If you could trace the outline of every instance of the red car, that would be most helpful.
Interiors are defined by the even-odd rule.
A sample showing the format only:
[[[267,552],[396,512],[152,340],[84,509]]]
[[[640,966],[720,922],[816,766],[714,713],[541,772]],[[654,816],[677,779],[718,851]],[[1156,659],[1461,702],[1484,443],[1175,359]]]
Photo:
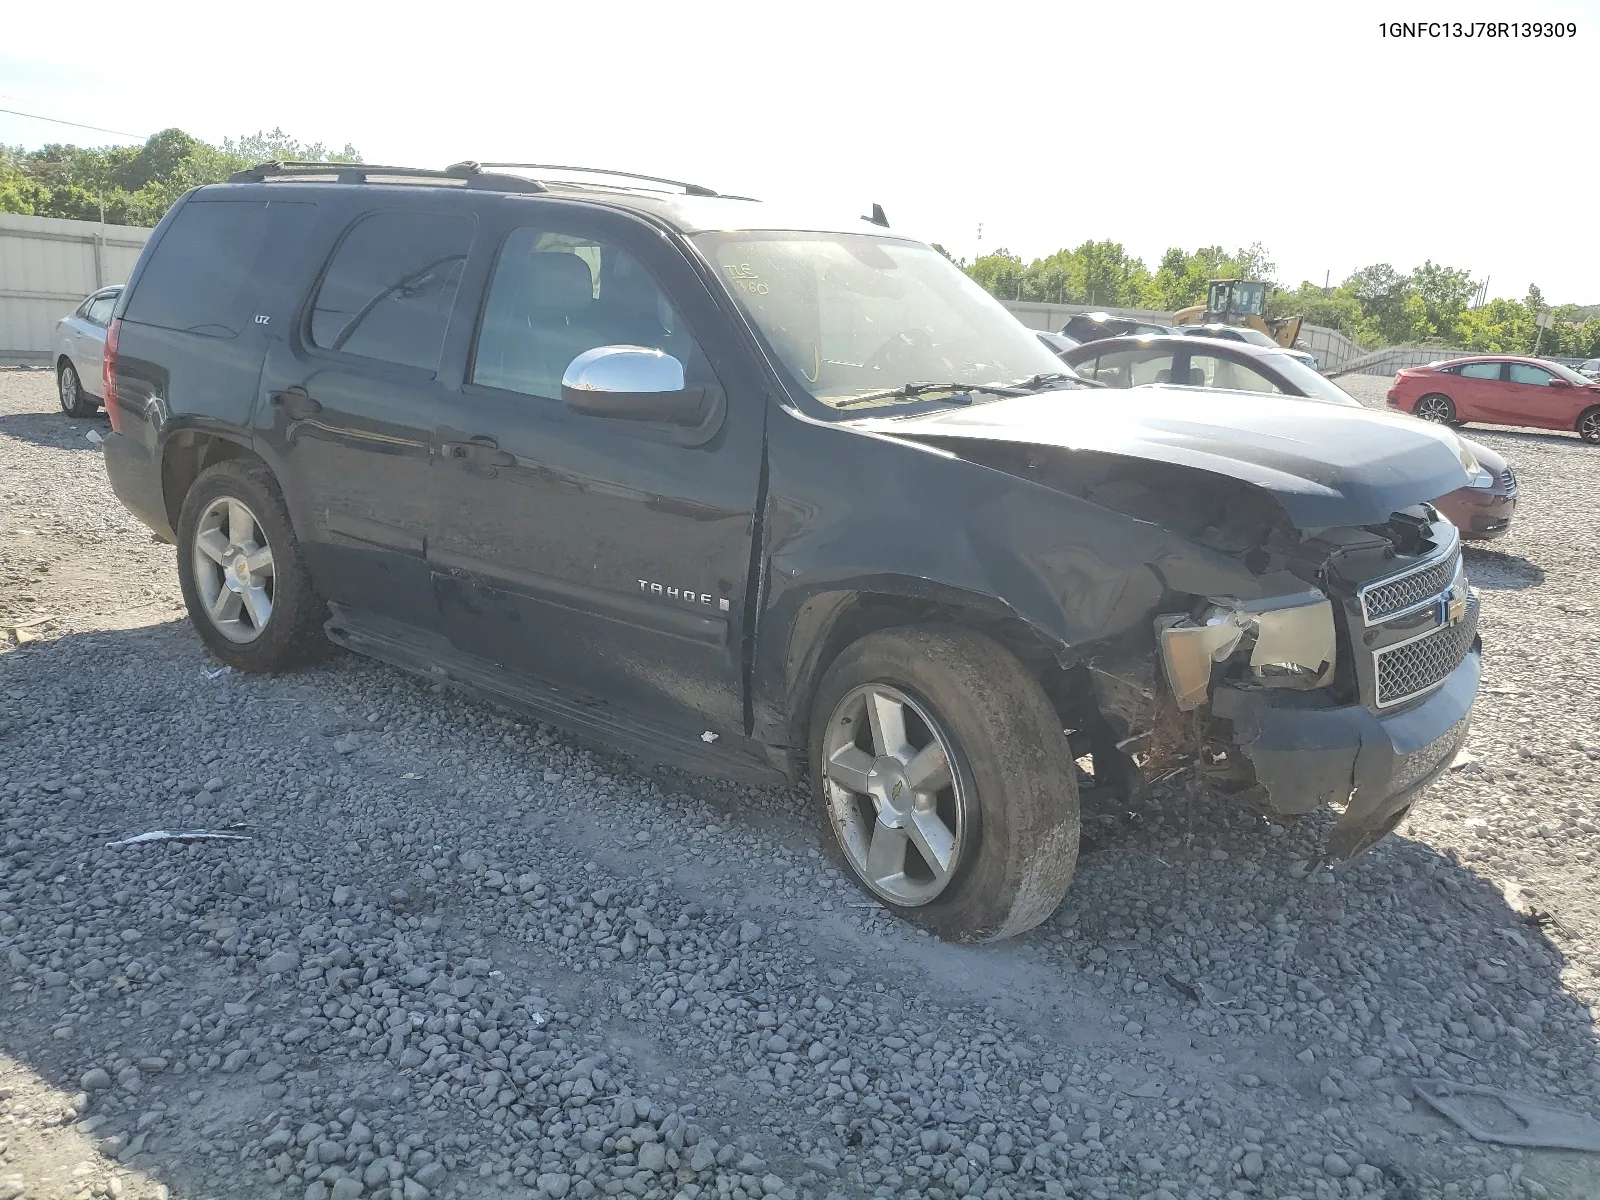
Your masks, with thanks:
[[[1401,369],[1387,395],[1389,405],[1424,419],[1455,425],[1473,422],[1577,431],[1586,442],[1600,444],[1600,384],[1562,365],[1528,357],[1498,355],[1463,358]]]

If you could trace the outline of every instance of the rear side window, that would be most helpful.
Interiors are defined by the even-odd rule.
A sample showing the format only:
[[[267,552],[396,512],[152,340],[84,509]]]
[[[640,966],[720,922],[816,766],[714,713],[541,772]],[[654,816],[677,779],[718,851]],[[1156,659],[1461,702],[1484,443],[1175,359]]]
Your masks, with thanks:
[[[358,220],[341,241],[325,273],[311,314],[310,339],[317,347],[435,372],[477,222],[469,215],[395,211],[370,214]]]
[[[314,203],[274,201],[238,202],[192,199],[180,208],[143,270],[123,316],[127,321],[215,337],[235,337],[250,322],[268,280],[264,267],[274,249],[304,235],[316,210]]]
[[[1459,373],[1462,377],[1467,378],[1486,380],[1498,380],[1501,376],[1501,362],[1479,362],[1464,364],[1459,369]]]

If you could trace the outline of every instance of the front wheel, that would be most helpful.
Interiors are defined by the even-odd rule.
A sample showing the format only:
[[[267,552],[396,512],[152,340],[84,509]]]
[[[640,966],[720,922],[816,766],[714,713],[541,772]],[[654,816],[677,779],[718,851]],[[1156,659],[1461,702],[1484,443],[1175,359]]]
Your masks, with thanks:
[[[63,361],[58,370],[58,393],[60,405],[64,413],[70,417],[77,418],[88,417],[96,411],[98,405],[94,398],[85,393],[74,365],[69,361]]]
[[[1456,423],[1456,409],[1451,399],[1444,395],[1435,393],[1422,396],[1414,406],[1413,415],[1421,419],[1448,425]]]
[[[1039,685],[1012,653],[984,635],[955,627],[915,626],[876,632],[847,647],[825,673],[813,709],[809,746],[813,793],[831,846],[860,887],[898,914],[947,939],[968,942],[994,941],[1024,932],[1050,916],[1065,893],[1075,872],[1079,841],[1079,814],[1075,767],[1061,720]]]
[[[272,672],[323,656],[331,648],[322,631],[328,607],[315,588],[305,564],[278,485],[264,464],[233,458],[203,470],[185,497],[178,524],[178,564],[180,585],[191,619],[214,657],[239,670],[258,673]]]
[[[1600,444],[1600,405],[1588,409],[1581,413],[1576,424],[1576,430],[1583,440],[1592,444]]]

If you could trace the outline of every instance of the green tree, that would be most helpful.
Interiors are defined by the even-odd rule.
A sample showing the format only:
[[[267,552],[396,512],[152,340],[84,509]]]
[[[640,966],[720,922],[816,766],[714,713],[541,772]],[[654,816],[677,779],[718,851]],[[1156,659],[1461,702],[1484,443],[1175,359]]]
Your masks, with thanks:
[[[258,132],[235,140],[224,138],[220,147],[221,151],[249,165],[277,161],[362,162],[361,154],[347,142],[342,150],[335,152],[322,142],[303,144],[292,138],[278,126],[269,133]]]
[[[342,161],[360,161],[358,153],[349,145],[335,155],[320,143],[303,146],[278,129],[214,147],[174,128],[157,132],[142,145],[89,148],[55,143],[30,152],[17,148],[0,148],[0,211],[81,220],[104,220],[111,224],[154,225],[184,192],[197,185],[225,181],[232,172],[257,162],[282,157],[326,157]]]
[[[978,257],[968,269],[969,275],[989,292],[1002,300],[1020,300],[1024,268],[1020,257],[1012,254],[1006,249],[1002,248],[993,253]]]
[[[1428,332],[1425,336],[1452,342],[1457,338],[1459,322],[1468,302],[1480,286],[1467,270],[1450,268],[1426,260],[1423,265],[1414,269],[1410,279],[1410,290],[1423,304]]]
[[[1069,287],[1084,303],[1109,306],[1136,306],[1141,304],[1149,287],[1150,275],[1142,262],[1128,254],[1121,243],[1106,240],[1102,241],[1086,241],[1073,251],[1066,265]]]
[[[1257,280],[1272,284],[1276,282],[1277,266],[1270,259],[1264,246],[1259,241],[1240,249],[1222,263],[1218,277],[1236,278],[1246,280]]]

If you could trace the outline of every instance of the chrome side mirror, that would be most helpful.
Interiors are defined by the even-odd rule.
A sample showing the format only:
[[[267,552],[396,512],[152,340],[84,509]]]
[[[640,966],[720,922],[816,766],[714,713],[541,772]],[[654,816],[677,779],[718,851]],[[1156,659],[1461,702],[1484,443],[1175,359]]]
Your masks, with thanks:
[[[696,426],[706,418],[710,399],[707,388],[686,389],[682,362],[658,349],[626,345],[608,345],[593,348],[577,356],[565,370],[562,381],[562,400],[573,411],[607,418]]]

